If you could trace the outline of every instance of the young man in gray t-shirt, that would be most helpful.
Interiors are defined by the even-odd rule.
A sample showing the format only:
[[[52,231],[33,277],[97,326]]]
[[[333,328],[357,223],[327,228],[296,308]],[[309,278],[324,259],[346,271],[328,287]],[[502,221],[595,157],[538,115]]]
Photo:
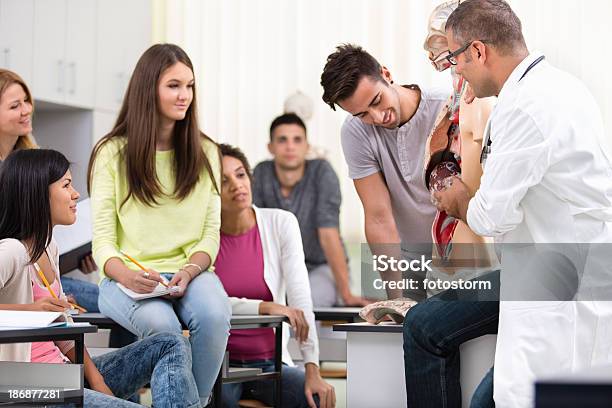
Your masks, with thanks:
[[[308,145],[305,124],[296,114],[288,113],[278,117],[271,123],[269,150],[275,159],[259,163],[254,170],[253,199],[255,205],[265,208],[280,208],[291,212],[296,216],[300,227],[306,263],[309,273],[314,306],[327,307],[336,305],[339,301],[348,306],[361,306],[368,304],[366,300],[351,293],[346,255],[339,231],[339,215],[341,200],[341,195],[338,177],[328,161],[322,159],[306,160]]]
[[[426,142],[439,112],[449,96],[448,92],[424,90],[415,85],[402,86],[394,83],[390,71],[360,47],[348,44],[340,46],[329,56],[321,78],[321,84],[324,89],[323,99],[334,111],[336,104],[351,115],[344,122],[341,133],[342,146],[351,177],[364,208],[366,239],[373,253],[406,258],[417,257],[431,250],[431,227],[436,211],[430,200],[430,196],[423,179],[423,164]],[[424,290],[408,291],[409,295],[419,301],[425,297]],[[389,297],[398,297],[402,295],[400,290],[387,290]],[[399,253],[400,243],[403,251]],[[389,276],[392,280],[400,278]]]

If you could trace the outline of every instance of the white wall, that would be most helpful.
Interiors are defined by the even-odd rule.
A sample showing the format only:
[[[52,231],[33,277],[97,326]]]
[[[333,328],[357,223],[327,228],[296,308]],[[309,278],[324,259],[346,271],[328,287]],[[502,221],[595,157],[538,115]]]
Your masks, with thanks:
[[[268,157],[266,148],[269,122],[281,112],[285,97],[299,89],[314,99],[315,106],[314,115],[308,124],[310,143],[325,149],[341,180],[343,199],[341,222],[343,235],[349,242],[363,241],[363,218],[360,204],[348,177],[340,146],[339,131],[345,113],[331,111],[321,100],[320,75],[327,56],[338,43],[353,42],[362,45],[384,65],[388,66],[398,83],[417,83],[423,86],[448,84],[448,74],[439,74],[433,71],[422,48],[429,12],[442,1],[426,0],[160,0],[156,2],[157,11],[166,17],[159,38],[182,45],[191,57],[196,67],[200,117],[203,130],[216,140],[238,145],[245,151],[253,164]],[[612,15],[612,2],[605,0],[588,0],[580,2],[565,0],[511,0],[512,5],[523,22],[525,34],[530,48],[544,51],[549,61],[583,79],[596,97],[604,113],[609,137],[612,126],[612,81],[608,72],[612,60],[605,46],[612,32],[608,18]]]

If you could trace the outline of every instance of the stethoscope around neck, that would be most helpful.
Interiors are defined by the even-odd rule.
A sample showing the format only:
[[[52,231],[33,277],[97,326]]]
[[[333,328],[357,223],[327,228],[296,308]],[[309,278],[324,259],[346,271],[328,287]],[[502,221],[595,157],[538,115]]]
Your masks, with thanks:
[[[490,120],[486,127],[485,134],[485,139],[483,145],[483,147],[481,151],[480,160],[481,165],[483,165],[491,151],[491,147],[492,143],[490,136]],[[526,76],[528,72],[543,60],[545,59],[544,54],[532,62],[521,76],[518,81],[519,82]]]

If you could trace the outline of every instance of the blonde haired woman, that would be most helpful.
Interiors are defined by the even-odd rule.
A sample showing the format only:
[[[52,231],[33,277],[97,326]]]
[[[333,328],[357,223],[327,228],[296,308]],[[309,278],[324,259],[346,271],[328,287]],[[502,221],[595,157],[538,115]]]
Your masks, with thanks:
[[[9,154],[14,150],[35,148],[36,144],[31,134],[32,130],[32,125],[31,121],[33,110],[33,99],[29,89],[22,78],[14,72],[4,69],[0,69],[0,165]]]

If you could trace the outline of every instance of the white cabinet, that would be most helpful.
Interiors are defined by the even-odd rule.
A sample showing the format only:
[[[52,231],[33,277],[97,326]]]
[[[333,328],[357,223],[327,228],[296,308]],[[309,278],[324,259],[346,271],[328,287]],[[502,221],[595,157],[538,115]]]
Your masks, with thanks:
[[[66,0],[36,0],[34,10],[34,50],[32,91],[36,99],[44,100],[48,102],[63,103],[65,98],[66,81],[65,42],[66,12]]]
[[[47,108],[41,102],[34,116],[33,125],[35,137],[41,147],[54,149],[63,153],[71,163],[71,171],[73,178],[73,184],[83,197],[87,197],[86,181],[89,158],[92,147],[93,111],[80,109],[63,109],[55,107]]]
[[[32,79],[33,37],[34,0],[0,0],[0,67],[12,70],[18,74],[29,84]]]
[[[152,32],[152,0],[0,0],[0,67],[10,69],[21,75],[32,90],[35,99],[60,105],[117,112],[120,107],[130,76],[139,57],[151,44]]]
[[[30,88],[37,103],[34,119],[34,132],[41,145],[55,148],[65,153],[75,164],[74,171],[76,184],[84,191],[85,174],[92,144],[112,129],[130,77],[139,56],[151,45],[153,1],[146,0],[0,0],[0,67],[10,69],[22,76]]]
[[[97,87],[95,105],[99,108],[111,111],[119,111],[128,82],[137,61],[144,51],[151,45],[152,31],[152,9],[151,0],[104,0],[98,1],[97,13],[96,76],[97,82],[105,85]]]
[[[66,103],[81,106],[93,106],[95,99],[95,66],[96,22],[96,0],[67,0],[66,52],[67,71],[66,94]]]
[[[90,108],[94,105],[95,48],[96,28],[95,10],[96,0],[35,0],[34,7],[34,46],[33,69],[33,92],[36,98],[44,101],[81,107]]]

